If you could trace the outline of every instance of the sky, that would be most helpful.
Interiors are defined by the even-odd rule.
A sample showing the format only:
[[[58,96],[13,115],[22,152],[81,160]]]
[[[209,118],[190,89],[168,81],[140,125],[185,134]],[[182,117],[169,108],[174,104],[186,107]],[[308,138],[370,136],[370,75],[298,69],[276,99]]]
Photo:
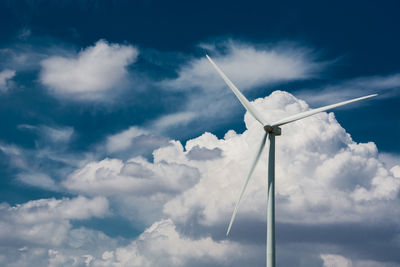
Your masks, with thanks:
[[[229,236],[225,234],[235,203],[263,135],[263,128],[244,109],[204,56],[209,55],[269,122],[313,108],[375,93],[379,96],[316,115],[282,127],[282,135],[276,138],[276,228],[277,266],[332,266],[349,267],[400,266],[400,142],[400,120],[398,111],[400,102],[400,37],[398,33],[400,4],[396,1],[247,1],[59,0],[0,0],[0,266],[265,266],[267,155],[264,151],[239,210]]]

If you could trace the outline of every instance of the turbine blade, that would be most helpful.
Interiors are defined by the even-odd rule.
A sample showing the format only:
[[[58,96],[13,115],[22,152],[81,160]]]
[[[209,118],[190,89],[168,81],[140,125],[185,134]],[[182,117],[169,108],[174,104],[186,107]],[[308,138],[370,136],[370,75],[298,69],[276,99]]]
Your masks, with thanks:
[[[268,133],[266,132],[263,138],[258,151],[254,160],[252,164],[249,172],[245,181],[245,183],[242,189],[238,200],[235,206],[229,225],[227,231],[226,235],[229,235],[229,233],[236,215],[238,208],[238,207],[240,204],[245,191],[249,181],[256,166],[256,165],[258,162],[264,147],[265,147],[266,140]]]
[[[221,70],[213,61],[207,54],[206,56],[207,58],[219,74],[223,79],[239,100],[241,103],[252,116],[263,125],[267,124],[266,123],[265,119],[263,119],[262,115],[254,108],[246,98]]]
[[[351,103],[376,96],[377,96],[377,94],[373,94],[371,95],[370,95],[353,99],[330,105],[314,109],[294,115],[290,116],[278,121],[271,125],[273,127],[279,126],[292,122],[308,117],[313,115],[333,108]]]

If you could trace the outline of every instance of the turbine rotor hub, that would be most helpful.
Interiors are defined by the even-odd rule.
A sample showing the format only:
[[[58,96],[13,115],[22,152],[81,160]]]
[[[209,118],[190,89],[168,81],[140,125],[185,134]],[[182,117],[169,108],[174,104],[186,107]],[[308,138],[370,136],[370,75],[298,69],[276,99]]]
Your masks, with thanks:
[[[280,136],[281,134],[281,128],[277,126],[274,127],[270,125],[265,125],[264,128],[264,130],[270,134],[272,134],[276,136]]]

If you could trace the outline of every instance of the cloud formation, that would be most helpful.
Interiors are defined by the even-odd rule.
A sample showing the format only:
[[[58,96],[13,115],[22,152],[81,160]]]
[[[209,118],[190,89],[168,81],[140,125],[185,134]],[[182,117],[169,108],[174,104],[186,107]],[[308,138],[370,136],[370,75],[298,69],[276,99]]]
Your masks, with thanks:
[[[102,258],[95,261],[93,266],[139,266],[143,267],[158,266],[197,266],[196,262],[201,266],[206,263],[210,266],[231,266],[232,262],[239,261],[246,253],[252,254],[248,249],[234,242],[226,241],[216,242],[209,237],[198,239],[192,239],[182,236],[176,229],[176,227],[171,220],[162,220],[155,223],[141,234],[137,239],[127,246],[119,248],[113,251],[104,251]]]
[[[374,143],[355,143],[339,124],[332,113],[322,113],[283,127],[283,136],[278,138],[277,167],[277,193],[279,213],[278,220],[285,222],[353,222],[363,220],[383,220],[390,209],[391,213],[400,214],[395,204],[400,185],[400,180],[396,171],[396,167],[389,171],[380,160],[377,148]],[[197,215],[201,224],[209,225],[226,220],[229,216],[243,182],[261,137],[263,130],[253,118],[246,114],[245,119],[247,129],[242,135],[229,130],[222,140],[209,133],[188,141],[185,147],[178,141],[172,141],[169,145],[153,151],[154,163],[137,156],[125,162],[117,159],[108,159],[90,163],[70,175],[64,182],[64,186],[71,190],[90,195],[145,194],[153,194],[159,192],[170,192],[175,197],[167,202],[164,207],[165,214],[178,221],[186,221]],[[276,91],[268,97],[254,101],[255,106],[264,114],[269,121],[276,120],[308,109],[308,104],[285,92]],[[246,203],[241,206],[242,217],[253,216],[263,220],[266,164],[260,163],[249,188]],[[260,162],[266,162],[265,152]],[[206,191],[209,198],[202,199]]]
[[[190,187],[198,181],[199,177],[198,171],[194,168],[181,164],[169,164],[163,161],[152,164],[142,157],[137,157],[124,162],[118,159],[107,159],[97,162],[91,162],[73,173],[63,182],[64,186],[70,190],[85,193],[92,195],[104,195],[109,196],[123,194],[144,195],[148,196],[161,193],[168,194],[175,194]]]
[[[29,185],[86,196],[59,201],[76,203],[70,206],[85,206],[86,215],[73,212],[69,215],[58,210],[71,210],[67,204],[57,204],[55,200],[40,200],[50,207],[42,208],[41,204],[32,204],[35,210],[41,210],[48,215],[48,224],[35,220],[28,224],[13,223],[12,207],[4,203],[4,214],[9,214],[10,220],[1,220],[5,228],[25,233],[29,227],[44,237],[38,238],[36,234],[10,237],[4,233],[4,239],[15,243],[13,254],[0,250],[0,262],[17,262],[18,255],[24,252],[26,262],[44,262],[50,266],[70,265],[74,266],[123,266],[127,264],[142,266],[158,266],[168,264],[173,266],[242,266],[251,263],[260,263],[264,257],[264,240],[241,235],[250,226],[250,235],[258,235],[265,229],[266,173],[266,152],[262,157],[232,230],[231,241],[224,240],[223,234],[262,133],[262,129],[252,117],[245,115],[246,129],[242,134],[229,130],[222,139],[208,132],[184,143],[153,135],[154,128],[161,132],[183,126],[190,127],[192,123],[202,119],[211,124],[238,113],[240,105],[206,60],[195,58],[182,65],[175,79],[163,80],[167,90],[188,91],[186,103],[175,113],[165,115],[146,123],[143,128],[134,126],[106,138],[98,147],[97,156],[75,159],[73,164],[75,171],[54,179],[49,174],[24,172],[17,175],[17,180]],[[346,224],[363,225],[393,223],[399,218],[398,197],[400,185],[399,162],[392,163],[390,170],[381,160],[381,156],[374,143],[356,143],[338,123],[332,113],[324,113],[283,127],[283,135],[277,139],[277,213],[278,225],[327,225]],[[101,99],[120,85],[120,80],[126,78],[127,66],[136,60],[138,51],[130,46],[111,44],[101,41],[71,57],[51,57],[42,61],[41,81],[57,96],[85,100]],[[309,50],[289,46],[263,47],[228,41],[222,49],[211,46],[212,56],[241,89],[250,90],[262,86],[315,77],[325,64],[316,62]],[[331,249],[329,238],[320,239],[325,245],[316,249],[296,248],[307,254],[304,265],[298,264],[302,253],[291,254],[293,238],[281,247],[281,255],[286,255],[283,262],[296,262],[292,266],[348,265],[379,264],[390,261],[371,255],[367,257],[357,255],[351,246],[347,254],[342,254],[344,244],[339,242]],[[128,244],[84,228],[73,228],[73,221],[104,217],[110,210],[135,226],[140,225],[148,228]],[[269,122],[309,109],[308,104],[285,92],[277,91],[266,97],[253,101]],[[28,129],[37,132],[47,144],[61,147],[69,143],[74,134],[74,129],[70,127],[20,125],[19,129]],[[21,168],[31,167],[22,150],[12,146],[0,146],[1,151],[10,155]],[[379,82],[391,88],[397,81],[397,77]],[[55,161],[67,161],[52,153],[41,152]],[[73,81],[74,85],[62,86],[62,79]],[[248,252],[238,258],[231,250]],[[41,233],[48,230],[55,233],[51,238]],[[153,157],[144,158],[140,156],[152,151]],[[314,240],[306,242],[308,247],[316,244]],[[41,214],[30,211],[37,219]],[[369,81],[358,81],[359,87]],[[82,239],[94,240],[89,245]],[[115,66],[111,71],[104,66]],[[103,77],[107,82],[98,83]],[[110,243],[97,248],[103,242]],[[100,64],[109,61],[113,64]]]
[[[386,169],[383,163],[379,161],[377,147],[372,143],[359,144],[353,141],[335,119],[333,113],[323,113],[312,117],[284,126],[282,136],[278,138],[276,166],[277,180],[277,219],[282,222],[301,222],[306,223],[317,222],[350,222],[368,220],[393,220],[393,216],[388,216],[388,210],[392,214],[400,215],[397,205],[397,196],[400,186],[400,179],[393,171]],[[228,219],[261,138],[263,129],[253,118],[246,114],[245,119],[247,130],[242,134],[228,132],[222,141],[210,134],[188,141],[184,150],[177,146],[166,147],[155,151],[155,159],[175,163],[183,163],[200,169],[202,179],[196,185],[167,203],[164,207],[166,214],[178,221],[186,221],[195,216],[201,224],[212,225]],[[269,122],[309,109],[307,104],[287,93],[276,91],[268,97],[256,100],[254,104],[266,117]],[[240,208],[238,219],[254,217],[262,221],[265,201],[265,176],[267,172],[265,153],[261,159],[247,193],[247,199]],[[188,161],[185,153],[195,147],[204,147],[208,149],[221,149],[223,157],[209,162]],[[209,197],[205,199],[201,198],[206,191]]]
[[[62,96],[82,100],[98,100],[105,97],[107,92],[118,89],[127,73],[126,67],[135,61],[139,52],[135,47],[128,45],[110,44],[104,40],[100,40],[93,46],[88,47],[77,54],[79,55],[65,56],[52,56],[40,62],[41,66],[40,81],[49,88],[51,92],[58,96]]]
[[[249,186],[245,200],[241,206],[229,240],[224,240],[223,234],[245,176],[263,132],[262,127],[250,115],[245,114],[246,129],[242,134],[229,130],[222,139],[208,133],[187,141],[184,146],[178,141],[170,141],[168,145],[154,150],[152,161],[137,156],[126,160],[111,158],[89,162],[73,172],[62,182],[62,186],[70,192],[88,196],[71,199],[31,201],[13,208],[3,203],[1,222],[3,227],[2,240],[16,244],[11,254],[1,251],[3,262],[16,262],[21,249],[29,248],[25,255],[33,262],[48,262],[52,265],[123,266],[127,264],[142,266],[160,266],[161,262],[174,266],[242,266],[249,263],[260,264],[264,258],[264,240],[251,238],[265,230],[266,172],[266,152],[262,157]],[[368,233],[381,225],[395,223],[400,216],[398,196],[400,185],[400,165],[389,169],[381,162],[377,148],[373,143],[356,143],[337,122],[333,113],[322,113],[315,116],[284,126],[282,135],[277,140],[277,213],[278,227],[289,232],[293,224],[308,232],[307,224],[315,231],[315,225],[331,225],[330,232],[336,224],[367,226]],[[347,240],[332,242],[327,235],[317,239],[325,245],[308,250],[316,241],[305,240],[305,245],[300,246],[301,253],[292,253],[294,239],[283,239],[280,244],[281,262],[303,266],[317,266],[347,263],[351,266],[390,264],[390,259],[374,256],[357,256],[360,243],[341,244]],[[85,229],[76,229],[71,226],[71,221],[105,216],[110,210],[134,223],[140,222],[151,226],[127,245]],[[285,92],[277,91],[267,97],[256,99],[253,103],[265,116],[269,122],[309,109],[306,103]],[[136,127],[107,138],[108,149],[118,152],[137,138],[141,137],[143,142],[152,138],[147,131]],[[93,244],[81,243],[79,236],[92,237]],[[19,154],[11,147],[1,147],[8,153]],[[232,254],[232,251],[246,251],[243,255]],[[395,246],[395,238],[390,238],[388,242]],[[346,254],[340,254],[344,251],[342,246],[346,246]],[[301,261],[303,254],[307,255],[306,260]],[[249,233],[241,237],[240,232]],[[20,234],[11,236],[12,231]],[[96,243],[103,244],[99,249]],[[281,232],[282,239],[286,232]],[[319,231],[327,232],[325,228]],[[70,244],[80,244],[75,247]]]
[[[0,241],[2,245],[13,246],[20,246],[21,244],[52,245],[57,246],[64,242],[71,227],[70,220],[78,220],[87,219],[93,217],[103,217],[109,213],[109,208],[107,199],[103,197],[97,197],[90,199],[80,196],[72,199],[65,198],[61,199],[43,199],[30,201],[20,205],[13,206],[3,203],[0,207]]]
[[[15,70],[5,69],[0,72],[0,92],[4,92],[8,91],[9,87],[9,81],[15,76],[16,72]]]
[[[141,264],[157,265],[158,256],[149,259],[149,255],[159,255],[171,261],[171,265],[193,266],[193,262],[205,265],[206,261],[198,260],[187,250],[188,255],[178,254],[167,242],[197,242],[211,233],[210,246],[219,245],[221,239],[255,152],[264,130],[250,115],[245,114],[246,129],[242,134],[229,130],[221,140],[211,133],[205,133],[199,137],[187,141],[184,147],[179,141],[171,141],[170,145],[155,149],[152,162],[137,156],[125,161],[117,159],[107,159],[87,164],[70,175],[62,184],[68,189],[88,196],[107,196],[113,199],[113,204],[124,208],[116,212],[134,221],[158,222],[148,229],[165,229],[158,231],[148,230],[129,245],[104,252],[101,258],[92,261],[100,266],[113,263],[117,266],[127,260]],[[289,230],[286,225],[300,225],[305,229],[322,225],[339,225],[368,226],[368,232],[397,222],[400,214],[398,194],[400,190],[400,165],[389,169],[380,160],[379,153],[374,143],[356,143],[339,124],[332,113],[322,113],[285,126],[282,135],[277,140],[277,154],[276,167],[277,221]],[[252,238],[234,234],[248,231],[249,224],[257,236],[265,227],[265,216],[267,157],[264,153],[256,170],[232,230],[231,240],[243,245],[254,246],[258,260],[264,253],[261,245]],[[300,264],[300,254],[289,254],[293,247],[281,244],[281,255],[293,255],[283,261],[304,266],[316,266],[345,263],[359,266],[383,262],[377,255],[357,256],[362,246],[355,241],[351,244],[336,242],[333,250],[329,236],[319,238],[327,245],[308,252],[302,248],[314,264]],[[306,103],[285,92],[275,91],[268,97],[256,99],[253,103],[265,116],[269,122],[309,109]],[[150,245],[158,242],[160,234],[168,250],[150,250]],[[216,265],[229,264],[208,254]],[[346,255],[337,255],[344,250],[342,246],[347,246]],[[389,242],[394,246],[395,238],[390,238]],[[390,259],[383,258],[384,262],[390,265]],[[306,241],[311,246],[315,240]],[[245,263],[252,260],[244,257]],[[177,229],[180,234],[176,234],[173,229]],[[136,136],[128,131],[127,135]],[[136,133],[143,130],[135,129]]]

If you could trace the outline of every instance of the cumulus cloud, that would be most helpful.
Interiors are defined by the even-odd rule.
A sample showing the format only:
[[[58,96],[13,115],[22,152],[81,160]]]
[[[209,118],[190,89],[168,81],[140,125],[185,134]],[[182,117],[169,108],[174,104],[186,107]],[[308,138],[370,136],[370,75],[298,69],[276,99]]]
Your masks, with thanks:
[[[70,190],[76,191],[92,195],[98,194],[111,196],[120,194],[149,195],[162,193],[167,194],[175,194],[190,187],[198,181],[199,177],[199,173],[195,168],[180,164],[170,164],[166,162],[159,162],[152,164],[145,159],[140,157],[136,157],[124,162],[118,159],[107,159],[97,162],[91,162],[73,173],[63,182],[64,186]]]
[[[144,266],[242,266],[248,263],[254,263],[255,247],[251,245],[243,245],[230,241],[215,241],[211,237],[193,238],[187,237],[178,231],[172,220],[168,219],[155,222],[133,241],[127,245],[117,246],[116,241],[105,236],[100,233],[82,228],[66,231],[61,245],[52,244],[52,246],[34,246],[30,243],[25,243],[13,250],[9,247],[7,252],[0,246],[0,263],[6,266],[29,266],[33,264],[41,266]],[[47,231],[52,231],[44,234],[58,236],[58,232],[46,226]]]
[[[40,81],[50,89],[55,95],[68,97],[76,99],[87,99],[85,100],[101,99],[105,97],[107,92],[118,89],[117,87],[121,85],[122,80],[126,77],[127,72],[126,67],[135,61],[139,52],[135,47],[128,45],[110,44],[103,40],[99,40],[94,46],[87,47],[76,55],[68,57],[62,56],[52,56],[46,59],[41,62],[42,69],[40,73]]]
[[[0,72],[0,92],[4,92],[8,91],[9,87],[9,83],[11,79],[15,76],[16,72],[15,70],[5,69]]]
[[[206,264],[209,266],[230,266],[234,262],[240,262],[242,257],[250,258],[251,252],[248,248],[242,246],[234,242],[226,241],[217,242],[208,237],[195,240],[182,236],[176,229],[174,223],[170,220],[162,220],[155,223],[141,234],[137,239],[127,246],[119,248],[113,251],[104,251],[102,258],[95,261],[93,266],[139,266],[143,267],[148,266],[197,266],[196,262]]]
[[[101,258],[102,252],[113,249],[118,246],[116,240],[112,239],[100,232],[81,227],[76,229],[71,229],[66,232],[65,237],[60,245],[50,244],[34,244],[26,242],[17,247],[7,246],[0,246],[0,264],[3,266],[12,267],[16,266],[20,267],[39,266],[93,266],[92,263],[95,257]],[[54,229],[47,228],[48,232]]]
[[[109,212],[108,207],[108,201],[103,197],[98,197],[91,199],[80,196],[72,199],[65,198],[61,199],[45,199],[35,200],[14,206],[10,206],[5,203],[1,204],[0,221],[0,239],[3,245],[12,246],[19,246],[22,244],[53,245],[57,246],[64,242],[71,227],[70,220],[78,220],[87,219],[93,217],[103,217]]]
[[[400,215],[397,205],[397,196],[400,186],[400,178],[391,171],[385,168],[384,164],[379,160],[377,148],[373,143],[355,143],[338,123],[332,113],[323,113],[312,117],[284,126],[282,136],[278,138],[276,166],[277,180],[277,219],[282,222],[312,223],[319,222],[350,222],[368,220],[392,220]],[[164,205],[164,212],[176,220],[183,221],[199,218],[200,224],[209,225],[228,220],[249,167],[261,138],[263,130],[253,118],[246,114],[245,119],[247,130],[241,134],[228,132],[224,139],[219,139],[211,134],[205,134],[198,138],[188,141],[184,150],[178,145],[158,149],[154,154],[155,160],[162,160],[172,163],[183,163],[199,169],[202,179],[194,186]],[[265,207],[265,178],[267,171],[265,152],[257,168],[247,193],[247,200],[242,204],[237,220],[254,217],[262,221]],[[268,97],[256,100],[254,104],[265,116],[268,121],[273,121],[308,109],[307,104],[287,93],[276,91]],[[209,162],[189,161],[185,155],[195,147],[204,147],[208,149],[221,149],[223,157]],[[392,216],[388,216],[389,209]],[[205,193],[208,197],[204,198]]]
[[[387,168],[391,168],[399,164],[400,160],[400,155],[392,153],[379,152],[379,159],[384,163]]]

